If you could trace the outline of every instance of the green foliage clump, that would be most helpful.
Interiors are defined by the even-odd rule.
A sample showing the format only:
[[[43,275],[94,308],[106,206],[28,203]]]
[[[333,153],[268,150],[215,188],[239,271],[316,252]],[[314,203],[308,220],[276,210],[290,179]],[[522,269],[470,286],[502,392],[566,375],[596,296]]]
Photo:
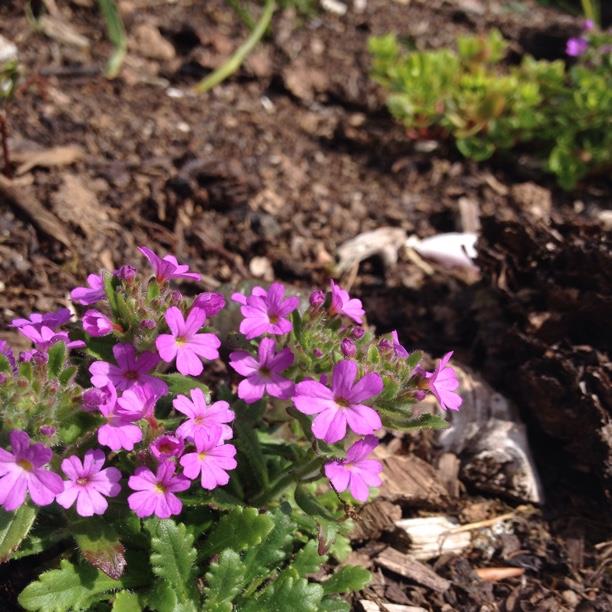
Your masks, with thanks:
[[[409,128],[412,137],[452,137],[462,155],[480,161],[490,158],[497,150],[509,150],[521,144],[532,143],[546,160],[546,168],[555,174],[560,185],[569,190],[588,174],[605,171],[612,163],[612,56],[606,48],[607,35],[591,35],[589,51],[569,70],[563,61],[543,61],[526,55],[519,66],[507,67],[503,63],[508,45],[498,31],[494,30],[486,36],[465,36],[458,39],[457,50],[404,51],[393,34],[369,39],[373,60],[373,76],[388,92],[388,105],[392,114]]]

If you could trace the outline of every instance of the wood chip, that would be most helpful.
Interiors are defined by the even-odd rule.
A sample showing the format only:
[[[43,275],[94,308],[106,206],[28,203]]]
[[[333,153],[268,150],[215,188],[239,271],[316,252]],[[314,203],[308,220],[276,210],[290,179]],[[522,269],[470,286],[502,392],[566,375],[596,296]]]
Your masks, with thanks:
[[[446,488],[440,481],[437,471],[429,464],[415,456],[392,456],[383,459],[384,470],[383,475],[383,484],[380,490],[380,496],[393,501],[399,501],[424,504],[437,506],[445,501],[448,496]]]
[[[395,523],[402,518],[402,511],[399,506],[379,497],[361,508],[355,521],[355,527],[351,534],[351,539],[362,540],[377,540],[384,531],[393,531],[396,527]]]
[[[18,186],[8,179],[0,175],[0,198],[5,198],[18,208],[30,218],[31,222],[47,235],[57,240],[67,247],[72,247],[72,242],[65,228],[65,224],[60,221],[54,214],[45,208],[37,201],[30,188],[26,186]]]
[[[454,530],[461,526],[455,521],[443,516],[428,517],[405,519],[396,522],[396,525],[406,532],[411,541],[410,554],[413,558],[420,560],[426,560],[438,557],[444,553],[460,553],[471,545],[471,535],[467,532],[454,533]]]
[[[381,552],[375,560],[376,564],[405,578],[438,592],[445,592],[450,587],[451,583],[447,580],[441,577],[428,566],[421,562],[392,548],[388,548]]]
[[[58,190],[51,197],[53,207],[59,218],[67,224],[71,223],[81,228],[86,236],[91,239],[109,226],[109,219],[106,209],[99,204],[96,194],[87,187],[79,176],[66,173],[63,177],[63,183]]]
[[[427,609],[417,606],[410,606],[383,602],[384,608],[387,612],[427,612]],[[378,603],[367,600],[360,600],[359,603],[363,612],[382,612],[383,610]]]
[[[495,582],[501,580],[522,576],[525,572],[525,568],[513,567],[488,567],[486,568],[475,568],[474,571],[481,580],[488,582]]]
[[[79,146],[73,145],[66,145],[41,150],[31,151],[15,151],[13,154],[14,161],[22,163],[16,170],[17,175],[25,174],[35,167],[48,167],[69,165],[74,163],[83,157],[83,151]]]

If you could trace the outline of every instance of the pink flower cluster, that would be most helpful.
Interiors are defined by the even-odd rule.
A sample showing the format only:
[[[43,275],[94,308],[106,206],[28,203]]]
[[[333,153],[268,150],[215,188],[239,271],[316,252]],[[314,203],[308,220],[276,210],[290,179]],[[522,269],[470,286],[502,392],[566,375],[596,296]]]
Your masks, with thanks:
[[[317,289],[309,298],[311,313],[316,317],[339,321],[342,339],[338,348],[343,358],[334,363],[330,383],[325,375],[319,380],[307,379],[294,383],[296,372],[292,369],[295,357],[288,345],[293,326],[287,316],[299,306],[297,298],[285,297],[283,285],[274,284],[267,290],[256,286],[249,296],[234,294],[231,298],[240,304],[243,317],[240,329],[248,341],[260,337],[256,354],[241,350],[230,353],[230,366],[243,377],[238,386],[238,396],[249,405],[265,396],[291,401],[298,411],[313,418],[311,428],[314,437],[330,445],[341,443],[349,433],[362,437],[351,445],[344,458],[325,464],[325,472],[337,492],[349,490],[356,499],[363,501],[368,498],[368,487],[379,486],[382,467],[378,461],[367,458],[377,444],[375,433],[381,430],[382,422],[377,410],[370,405],[383,390],[383,379],[378,372],[366,372],[360,377],[357,358],[357,344],[365,334],[363,326],[365,313],[361,302],[331,280],[329,294]],[[450,354],[445,356],[434,372],[423,372],[420,385],[435,395],[443,409],[457,410],[462,400],[455,392],[458,384],[454,371],[447,365]],[[397,361],[407,359],[410,354],[400,342],[398,334],[394,329],[389,338],[379,341],[378,349]],[[320,358],[325,354],[315,347],[314,356]]]

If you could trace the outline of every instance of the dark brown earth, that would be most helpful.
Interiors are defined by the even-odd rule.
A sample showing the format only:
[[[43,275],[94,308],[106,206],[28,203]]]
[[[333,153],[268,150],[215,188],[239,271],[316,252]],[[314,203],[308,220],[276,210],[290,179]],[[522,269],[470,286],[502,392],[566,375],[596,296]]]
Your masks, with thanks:
[[[130,50],[120,78],[109,82],[102,74],[110,49],[94,1],[33,2],[34,8],[84,38],[80,46],[29,22],[19,0],[0,3],[0,33],[18,46],[23,72],[22,86],[7,110],[13,179],[0,182],[0,317],[4,324],[16,315],[65,305],[68,290],[91,272],[139,260],[134,247],[141,244],[172,253],[205,275],[204,287],[213,288],[257,275],[308,287],[325,282],[333,272],[338,246],[363,232],[388,225],[423,238],[440,232],[469,230],[475,214],[482,226],[479,281],[435,266],[430,275],[403,252],[393,267],[371,257],[346,282],[365,300],[371,322],[382,332],[397,328],[408,347],[419,347],[437,356],[453,347],[458,357],[519,406],[544,483],[546,503],[525,518],[520,512],[509,530],[484,549],[473,548],[459,556],[442,556],[428,564],[452,586],[442,593],[376,565],[376,582],[361,598],[442,610],[609,610],[612,551],[608,496],[612,476],[610,363],[611,257],[604,216],[610,200],[610,183],[599,177],[570,194],[560,191],[528,154],[498,156],[483,165],[463,160],[448,143],[436,143],[431,151],[408,137],[386,112],[382,95],[368,77],[367,38],[394,30],[423,48],[452,44],[458,34],[498,27],[511,41],[510,62],[529,52],[543,58],[562,58],[566,38],[579,31],[579,20],[531,2],[369,0],[361,14],[350,6],[344,17],[320,10],[308,18],[290,10],[276,12],[271,33],[234,77],[204,96],[192,93],[191,86],[225,60],[247,34],[244,27],[223,2],[125,0],[120,3],[130,39]],[[465,473],[446,483],[452,494],[433,499],[424,494],[390,502],[392,515],[445,514],[473,523],[514,510],[521,501],[480,492]],[[429,434],[390,441],[395,452],[436,465],[437,455]],[[356,541],[356,558],[369,567],[387,543],[398,547],[395,534],[383,530]],[[473,572],[481,567],[522,567],[523,576],[485,582]]]

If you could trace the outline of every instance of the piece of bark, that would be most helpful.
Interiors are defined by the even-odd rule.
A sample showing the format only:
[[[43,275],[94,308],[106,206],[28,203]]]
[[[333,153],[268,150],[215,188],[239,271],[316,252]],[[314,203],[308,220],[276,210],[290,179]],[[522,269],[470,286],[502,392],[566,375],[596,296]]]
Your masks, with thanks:
[[[459,524],[443,516],[428,517],[405,519],[396,522],[396,526],[406,532],[411,542],[410,556],[418,560],[426,560],[438,557],[444,553],[460,553],[471,545],[471,535],[467,532],[452,533],[458,528]]]
[[[404,554],[392,548],[387,548],[379,554],[375,561],[376,564],[405,578],[438,592],[445,592],[449,588],[451,583],[447,580],[441,577],[428,566],[410,556]]]
[[[52,213],[41,205],[36,199],[28,187],[13,185],[13,182],[0,175],[0,198],[5,198],[18,208],[29,217],[33,224],[50,237],[56,239],[69,249],[72,245],[71,239],[65,230],[65,225]]]
[[[460,411],[449,413],[450,427],[440,432],[438,441],[444,451],[460,456],[462,480],[467,480],[475,487],[483,491],[510,496],[523,501],[542,503],[544,498],[542,486],[530,449],[525,425],[521,421],[516,408],[503,396],[493,389],[478,376],[467,369],[454,366],[460,381],[463,404]]]
[[[439,457],[437,467],[440,479],[446,488],[450,496],[454,498],[458,498],[461,488],[461,484],[458,477],[461,463],[458,457],[453,453],[444,453]]]
[[[48,167],[70,165],[77,161],[83,157],[83,152],[82,148],[76,145],[68,145],[64,146],[59,146],[41,150],[29,151],[15,151],[12,156],[13,160],[20,163],[16,171],[16,175],[19,176],[28,172],[33,168],[38,166],[43,167]]]
[[[362,507],[354,521],[355,526],[351,534],[351,539],[360,540],[377,540],[384,531],[393,531],[396,527],[395,523],[402,518],[402,512],[399,506],[379,497]]]
[[[380,490],[380,496],[389,500],[437,507],[446,501],[448,497],[446,489],[439,479],[437,471],[429,464],[415,456],[410,455],[400,456],[383,458],[384,469],[383,474],[383,484]]]

